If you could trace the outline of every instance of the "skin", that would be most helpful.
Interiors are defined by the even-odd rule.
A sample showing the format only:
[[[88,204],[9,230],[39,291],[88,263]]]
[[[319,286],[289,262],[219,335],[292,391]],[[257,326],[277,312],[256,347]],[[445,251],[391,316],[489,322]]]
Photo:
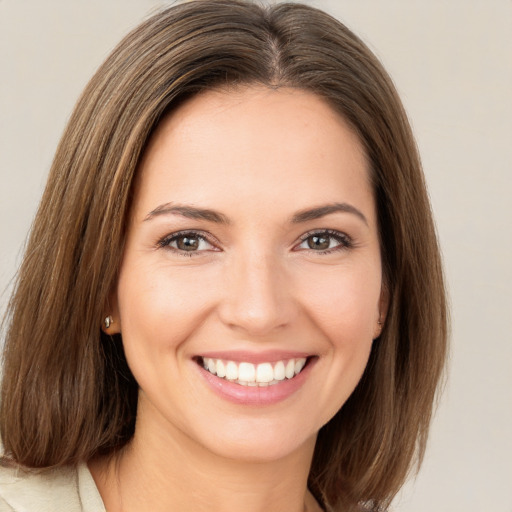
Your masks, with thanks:
[[[356,134],[324,101],[311,93],[287,88],[273,89],[255,86],[226,91],[208,91],[188,101],[160,123],[144,155],[139,170],[125,252],[110,312],[114,322],[108,333],[121,332],[128,361],[140,388],[136,433],[130,445],[115,459],[91,461],[90,467],[108,511],[243,511],[254,512],[319,510],[307,489],[307,478],[318,430],[338,411],[354,389],[363,372],[386,309],[375,206],[365,154]],[[301,387],[284,401],[264,406],[233,403],[215,394],[202,377],[195,358],[206,351],[229,351],[259,353],[275,350],[297,350],[311,354],[313,363]],[[194,219],[169,210],[169,204],[214,210],[227,222],[221,223],[206,218]],[[337,203],[344,203],[346,209],[292,222],[299,212]],[[173,232],[197,232],[208,240],[195,239],[197,250],[184,252]],[[332,230],[335,235],[322,235],[329,249],[319,251],[310,232]]]

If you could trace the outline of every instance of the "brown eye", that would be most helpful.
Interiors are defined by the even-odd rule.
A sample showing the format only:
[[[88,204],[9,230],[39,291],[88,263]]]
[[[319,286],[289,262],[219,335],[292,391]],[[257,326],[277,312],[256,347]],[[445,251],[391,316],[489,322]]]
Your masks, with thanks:
[[[197,236],[182,235],[178,237],[175,241],[176,241],[176,246],[179,250],[188,251],[196,251],[199,247],[201,239]]]
[[[330,253],[339,250],[351,248],[353,246],[351,238],[347,235],[345,233],[332,230],[327,230],[325,231],[320,231],[311,233],[307,233],[302,237],[302,241],[299,245],[295,247],[295,250],[308,250],[320,253]]]
[[[215,246],[211,243],[210,243],[206,237],[198,233],[192,232],[178,232],[167,237],[161,240],[158,244],[160,247],[170,249],[176,253],[192,255],[194,253],[201,253],[205,251],[212,251],[216,250]]]
[[[313,235],[307,238],[307,244],[310,249],[317,250],[326,250],[330,248],[331,237],[328,235],[321,234],[323,235]]]

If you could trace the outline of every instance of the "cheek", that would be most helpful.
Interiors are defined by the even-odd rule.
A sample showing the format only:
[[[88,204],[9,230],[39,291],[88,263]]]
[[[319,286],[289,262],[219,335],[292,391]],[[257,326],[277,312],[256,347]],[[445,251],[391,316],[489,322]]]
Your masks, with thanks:
[[[317,325],[321,327],[328,336],[332,342],[348,343],[352,341],[372,340],[378,315],[379,301],[381,289],[381,274],[379,265],[364,265],[354,266],[348,265],[343,267],[334,267],[324,272],[317,272],[314,279],[301,284],[303,303]]]
[[[309,293],[306,309],[310,322],[323,334],[322,354],[325,362],[322,370],[323,384],[317,395],[318,402],[322,404],[324,412],[323,422],[329,421],[343,405],[356,387],[366,367],[373,343],[373,337],[377,318],[381,284],[379,267],[363,266],[359,268],[338,268],[334,271],[316,277],[314,290]]]
[[[205,277],[199,269],[183,268],[179,269],[166,267],[165,265],[155,265],[141,269],[126,263],[120,276],[118,288],[118,300],[124,345],[142,345],[147,348],[164,350],[186,338],[208,313],[212,299],[206,294],[211,287],[204,287]]]

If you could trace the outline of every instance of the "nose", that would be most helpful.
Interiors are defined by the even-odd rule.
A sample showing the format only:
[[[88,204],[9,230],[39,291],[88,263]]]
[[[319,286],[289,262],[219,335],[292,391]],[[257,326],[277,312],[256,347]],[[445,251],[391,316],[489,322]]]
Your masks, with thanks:
[[[259,337],[274,333],[290,324],[297,316],[297,306],[293,292],[293,281],[283,264],[279,262],[277,258],[270,255],[253,254],[239,257],[228,263],[229,267],[226,272],[226,285],[223,295],[223,299],[218,309],[220,318],[223,323],[231,328],[242,332],[246,335]]]

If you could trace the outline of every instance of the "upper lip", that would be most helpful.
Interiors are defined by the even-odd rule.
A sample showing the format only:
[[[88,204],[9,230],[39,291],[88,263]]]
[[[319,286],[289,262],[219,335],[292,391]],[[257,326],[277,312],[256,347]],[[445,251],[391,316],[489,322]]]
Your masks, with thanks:
[[[249,351],[241,351],[230,350],[226,351],[210,351],[199,354],[197,357],[205,358],[218,359],[226,361],[245,362],[256,364],[267,362],[277,362],[277,361],[311,357],[314,354],[300,351],[290,351],[276,350],[259,352]]]

